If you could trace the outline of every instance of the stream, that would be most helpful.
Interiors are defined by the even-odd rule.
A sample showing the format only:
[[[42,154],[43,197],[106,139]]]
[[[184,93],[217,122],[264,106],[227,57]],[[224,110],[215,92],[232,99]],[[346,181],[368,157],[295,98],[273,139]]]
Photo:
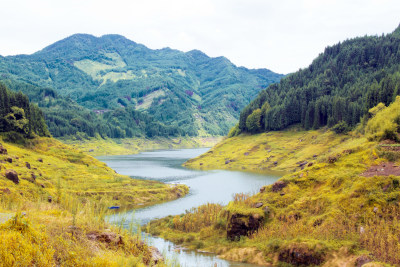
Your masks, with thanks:
[[[132,155],[110,156],[102,156],[97,158],[119,173],[138,179],[155,180],[167,183],[179,183],[188,185],[190,189],[189,193],[185,196],[176,200],[150,206],[123,213],[116,214],[110,217],[108,221],[128,228],[132,223],[136,225],[145,225],[151,220],[171,215],[177,215],[200,205],[208,203],[218,203],[225,205],[232,200],[234,193],[257,193],[261,186],[273,183],[280,177],[276,175],[260,174],[245,172],[220,170],[204,171],[187,169],[181,166],[184,162],[208,151],[208,148],[196,148],[197,149],[161,150],[148,152]],[[218,258],[213,254],[180,249],[177,245],[158,237],[153,237],[143,233],[143,237],[149,244],[158,248],[172,265],[187,266],[237,266],[244,267],[257,266],[250,264],[226,261]]]

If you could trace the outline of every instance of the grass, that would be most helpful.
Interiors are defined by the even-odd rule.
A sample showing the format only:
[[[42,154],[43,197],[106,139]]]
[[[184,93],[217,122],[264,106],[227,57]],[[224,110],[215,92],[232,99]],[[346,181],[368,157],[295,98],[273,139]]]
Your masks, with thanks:
[[[264,187],[261,193],[250,196],[239,194],[225,207],[221,207],[217,217],[204,209],[197,208],[186,214],[176,217],[169,217],[151,222],[148,226],[148,231],[191,248],[212,251],[227,259],[245,261],[258,258],[253,263],[278,265],[287,264],[291,251],[320,259],[330,266],[336,266],[342,262],[354,264],[359,255],[366,255],[373,260],[395,265],[400,265],[400,253],[398,240],[400,239],[400,198],[399,177],[389,176],[363,177],[359,175],[371,166],[394,159],[379,152],[380,145],[361,135],[338,135],[327,130],[311,131],[297,131],[293,129],[285,132],[272,132],[255,135],[242,135],[224,140],[207,153],[187,162],[185,166],[200,169],[242,169],[254,171],[261,171],[269,169],[287,172],[280,180],[285,186],[280,190],[273,190],[273,185]],[[249,237],[241,237],[239,242],[229,242],[226,237],[226,230],[230,224],[230,217],[233,213],[249,217],[255,214],[265,218],[262,227]],[[202,218],[208,215],[209,223],[203,227],[195,227],[189,231],[184,231],[178,222],[184,222],[191,227],[189,218]],[[261,208],[255,208],[255,203],[262,203]],[[307,161],[303,168],[299,167],[303,161]]]
[[[189,188],[184,185],[173,186],[153,181],[137,180],[117,174],[103,163],[77,149],[50,138],[36,138],[26,142],[25,146],[2,142],[2,146],[7,149],[7,154],[0,155],[0,214],[3,219],[0,223],[0,266],[25,266],[29,265],[46,266],[142,266],[151,264],[151,249],[138,238],[121,227],[108,225],[103,218],[110,213],[108,206],[119,206],[123,209],[129,209],[138,205],[148,205],[174,199],[187,193]],[[15,170],[19,177],[19,184],[15,183],[5,177],[5,170]]]
[[[68,139],[62,141],[75,148],[79,149],[92,156],[109,155],[121,155],[136,154],[142,151],[146,151],[160,149],[175,149],[201,147],[211,147],[223,138],[221,137],[189,137],[167,138],[158,137],[150,139],[140,138],[114,139],[93,138],[88,140],[74,140]]]

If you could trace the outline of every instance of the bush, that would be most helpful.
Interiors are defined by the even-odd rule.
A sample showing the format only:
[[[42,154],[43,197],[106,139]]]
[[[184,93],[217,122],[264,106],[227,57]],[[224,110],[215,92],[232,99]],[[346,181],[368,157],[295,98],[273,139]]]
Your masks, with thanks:
[[[338,122],[336,125],[335,124],[332,128],[333,131],[338,134],[343,134],[347,133],[350,129],[349,125],[344,121],[342,121]]]

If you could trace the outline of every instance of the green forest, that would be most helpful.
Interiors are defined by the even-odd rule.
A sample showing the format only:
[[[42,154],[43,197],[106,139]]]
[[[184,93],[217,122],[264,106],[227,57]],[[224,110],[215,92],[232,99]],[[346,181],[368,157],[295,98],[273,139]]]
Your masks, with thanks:
[[[51,136],[46,125],[42,112],[38,106],[29,102],[28,97],[20,92],[16,93],[10,91],[7,87],[0,83],[0,132],[5,133],[9,133],[6,139],[14,139],[20,136],[24,138],[30,138],[35,135],[42,136]]]
[[[168,135],[187,135],[191,136],[226,135],[229,130],[238,120],[240,111],[264,88],[270,84],[278,81],[284,76],[265,69],[250,69],[235,66],[225,57],[212,58],[197,50],[183,52],[168,48],[153,50],[118,35],[106,35],[99,37],[86,34],[75,34],[51,45],[31,55],[24,55],[0,57],[0,79],[15,82],[27,83],[29,88],[24,89],[25,85],[9,86],[14,90],[22,90],[36,103],[43,108],[50,131],[56,137],[82,132],[91,137],[97,132],[102,136],[117,137]],[[31,85],[42,88],[39,97],[30,93]],[[59,115],[55,107],[62,109],[65,114]],[[101,111],[101,116],[95,116],[94,111]]]
[[[294,124],[299,124],[305,129],[317,129],[324,126],[332,127],[336,132],[345,132],[358,123],[364,116],[368,116],[368,110],[381,102],[387,105],[394,101],[396,96],[400,94],[400,26],[393,33],[379,36],[368,36],[351,39],[326,48],[324,52],[317,57],[308,68],[300,70],[282,79],[280,83],[271,85],[261,92],[258,97],[241,111],[239,124],[231,131],[230,135],[235,135],[241,132],[247,132],[254,133],[273,130],[280,130]]]
[[[99,136],[103,138],[114,138],[145,137],[164,136],[170,136],[185,135],[187,133],[177,127],[167,126],[157,121],[150,115],[136,110],[131,107],[113,109],[101,114],[97,114],[79,105],[70,98],[62,97],[53,89],[40,87],[26,83],[7,80],[3,80],[2,83],[14,91],[25,93],[24,99],[29,99],[40,107],[44,114],[45,121],[49,128],[50,133],[55,137],[63,137],[86,138]],[[37,106],[34,107],[39,110]]]

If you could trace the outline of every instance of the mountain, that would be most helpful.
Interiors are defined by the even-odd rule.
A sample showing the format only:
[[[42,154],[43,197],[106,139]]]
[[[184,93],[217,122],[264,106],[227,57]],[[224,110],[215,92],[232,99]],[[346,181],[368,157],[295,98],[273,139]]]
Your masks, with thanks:
[[[33,83],[39,86],[52,88],[62,96],[67,96],[83,107],[93,110],[113,110],[117,108],[129,108],[149,114],[161,123],[177,128],[189,135],[224,135],[237,121],[240,110],[264,88],[270,84],[279,81],[282,76],[266,69],[253,70],[236,66],[224,57],[211,58],[197,49],[186,53],[168,48],[153,50],[118,35],[106,35],[99,37],[86,34],[76,34],[51,45],[31,55],[24,55],[0,57],[0,74],[2,78]]]
[[[359,123],[362,117],[368,114],[368,110],[381,102],[388,106],[400,93],[400,26],[393,33],[380,36],[368,36],[351,39],[326,48],[324,52],[317,57],[308,68],[301,70],[282,79],[280,83],[271,85],[260,93],[241,113],[238,126],[232,130],[231,136],[243,132],[259,132],[273,130],[280,130],[294,124],[299,124],[306,129],[316,129],[327,125],[339,131],[343,131]]]

